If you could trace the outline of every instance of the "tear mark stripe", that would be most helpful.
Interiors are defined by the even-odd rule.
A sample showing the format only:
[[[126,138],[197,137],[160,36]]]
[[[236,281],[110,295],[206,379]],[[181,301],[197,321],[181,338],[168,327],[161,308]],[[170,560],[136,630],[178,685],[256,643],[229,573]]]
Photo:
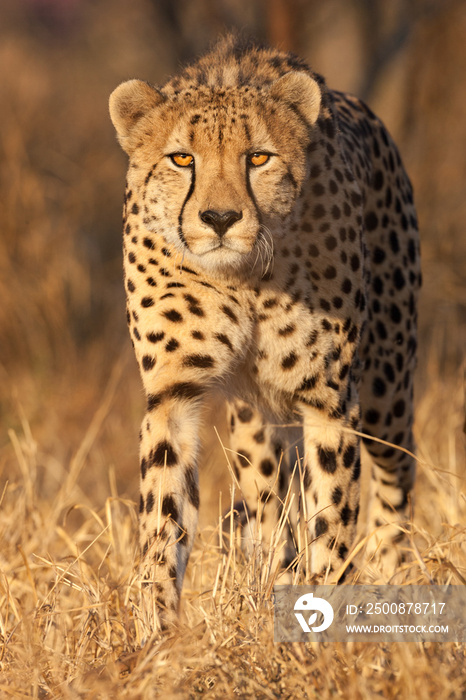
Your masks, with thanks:
[[[182,224],[184,208],[191,197],[193,193],[195,186],[195,166],[194,163],[191,170],[192,174],[191,179],[191,183],[188,192],[181,208],[180,213],[178,219],[178,234],[180,239],[184,246],[188,247],[182,231]]]

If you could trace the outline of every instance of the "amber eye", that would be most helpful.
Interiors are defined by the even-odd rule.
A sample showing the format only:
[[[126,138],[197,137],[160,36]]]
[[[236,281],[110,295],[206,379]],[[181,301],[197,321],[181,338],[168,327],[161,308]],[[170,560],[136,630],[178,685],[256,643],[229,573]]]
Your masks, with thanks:
[[[260,166],[265,164],[270,159],[270,155],[266,153],[254,153],[249,156],[249,161],[251,165],[256,166]]]
[[[173,163],[180,167],[188,167],[192,165],[194,161],[193,156],[183,153],[178,153],[170,156]]]

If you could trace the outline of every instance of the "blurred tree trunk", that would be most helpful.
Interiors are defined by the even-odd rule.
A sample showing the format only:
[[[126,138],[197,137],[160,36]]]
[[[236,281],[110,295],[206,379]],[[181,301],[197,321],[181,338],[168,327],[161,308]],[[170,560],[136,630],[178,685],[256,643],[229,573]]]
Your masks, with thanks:
[[[363,99],[368,100],[384,71],[408,43],[413,32],[421,21],[449,10],[452,5],[464,2],[464,0],[390,0],[353,0],[354,7],[359,16],[359,23],[361,27],[361,36],[366,68],[358,93]]]
[[[300,0],[263,0],[266,30],[268,41],[271,45],[286,51],[297,51],[298,38],[297,35],[297,21],[301,4]]]

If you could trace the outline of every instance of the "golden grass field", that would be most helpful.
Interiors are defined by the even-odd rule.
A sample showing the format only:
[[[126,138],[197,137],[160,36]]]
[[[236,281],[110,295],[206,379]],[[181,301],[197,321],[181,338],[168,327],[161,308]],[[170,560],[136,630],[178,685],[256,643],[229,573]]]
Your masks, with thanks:
[[[218,451],[214,475],[212,455],[202,473],[203,518],[186,577],[179,628],[139,650],[141,639],[147,636],[139,615],[136,536],[137,520],[135,499],[119,494],[118,481],[106,442],[121,439],[124,450],[128,438],[121,435],[121,404],[129,399],[121,366],[117,366],[74,454],[64,462],[37,444],[25,415],[20,416],[20,425],[9,432],[11,448],[2,450],[1,542],[0,607],[0,696],[43,698],[150,698],[155,697],[354,698],[464,698],[466,651],[464,644],[409,643],[401,644],[348,643],[330,644],[274,644],[270,595],[276,573],[243,558],[234,541],[222,551],[219,518],[215,518],[219,465],[222,469],[224,502],[229,500],[229,478]],[[443,385],[437,379],[419,402],[417,428],[420,458],[409,562],[399,569],[397,583],[466,585],[464,456],[455,444],[461,428],[463,394],[459,377]],[[354,579],[385,582],[367,562],[362,561]],[[127,432],[135,437],[138,424],[128,421]]]
[[[115,84],[127,77],[151,78],[147,64],[157,61],[157,81],[177,64],[162,39],[155,50],[151,31],[143,24],[145,3],[139,0],[128,14],[107,18],[108,3],[97,4],[85,19],[86,40],[71,33],[63,43],[25,23],[9,2],[0,45],[2,128],[0,134],[2,228],[0,234],[0,417],[0,698],[337,698],[427,698],[464,700],[466,696],[466,648],[465,644],[405,643],[274,644],[270,595],[277,573],[243,557],[234,538],[222,549],[221,516],[232,500],[231,481],[221,444],[223,425],[218,409],[205,418],[206,446],[201,463],[201,514],[199,531],[187,572],[178,628],[140,648],[148,633],[140,620],[137,569],[138,432],[144,401],[125,325],[120,255],[120,215],[125,166],[108,119],[106,101]],[[458,3],[434,24],[419,24],[405,53],[375,92],[372,105],[388,124],[399,144],[414,182],[422,233],[424,282],[420,313],[420,358],[417,379],[416,433],[419,462],[406,564],[397,571],[397,583],[466,585],[466,465],[465,442],[466,256],[465,216],[466,99],[456,86],[465,73],[466,9]],[[371,563],[361,558],[352,579],[384,582]],[[135,33],[131,41],[123,35],[127,23]]]

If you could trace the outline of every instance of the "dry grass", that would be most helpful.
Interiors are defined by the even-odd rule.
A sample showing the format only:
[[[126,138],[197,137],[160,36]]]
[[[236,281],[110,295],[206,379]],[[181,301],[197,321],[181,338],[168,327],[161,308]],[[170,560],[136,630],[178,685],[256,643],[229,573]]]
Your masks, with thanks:
[[[274,645],[270,595],[276,573],[243,558],[234,539],[226,553],[221,547],[220,527],[207,508],[219,497],[204,484],[206,507],[203,519],[213,521],[201,529],[192,555],[185,584],[179,627],[163,639],[152,641],[140,650],[141,640],[148,636],[140,621],[136,539],[137,517],[134,501],[119,495],[114,469],[100,470],[98,479],[107,481],[90,490],[88,463],[93,452],[102,449],[98,437],[116,409],[123,378],[118,366],[78,448],[67,466],[59,466],[52,455],[42,455],[25,417],[19,430],[10,430],[10,449],[3,449],[3,478],[7,477],[1,498],[0,517],[1,556],[0,561],[0,692],[3,696],[64,698],[239,697],[276,698],[312,697],[463,698],[465,687],[465,646],[458,644],[342,644]],[[417,485],[411,562],[398,571],[398,580],[413,584],[466,584],[466,551],[465,540],[466,502],[464,453],[460,445],[462,397],[458,382],[430,388],[419,403],[417,430],[421,460]],[[359,570],[370,576],[372,564],[362,561]],[[228,476],[224,467],[225,496],[228,501]]]
[[[80,10],[78,28],[61,41],[33,23],[17,24],[20,2],[4,0],[0,49],[2,122],[0,137],[2,226],[0,240],[0,380],[2,385],[0,463],[0,698],[57,698],[248,697],[261,698],[466,698],[465,646],[456,644],[378,644],[274,645],[270,594],[276,573],[243,558],[234,540],[226,553],[220,545],[219,515],[230,502],[230,477],[215,434],[213,417],[206,421],[207,447],[201,469],[201,525],[186,577],[179,627],[166,637],[139,647],[147,632],[140,622],[137,573],[137,436],[144,402],[124,325],[119,228],[124,163],[107,117],[106,96],[119,81],[131,76],[159,80],[176,65],[162,27],[149,22],[149,0],[69,4]],[[420,460],[416,487],[410,563],[396,573],[403,582],[466,585],[466,490],[464,362],[466,323],[464,156],[466,99],[455,87],[465,71],[464,37],[466,10],[459,2],[444,18],[418,29],[403,61],[399,61],[378,92],[375,108],[388,120],[413,175],[422,229],[425,285],[422,299],[416,433]],[[371,564],[362,560],[358,568],[371,578]],[[331,74],[332,65],[316,67]]]

